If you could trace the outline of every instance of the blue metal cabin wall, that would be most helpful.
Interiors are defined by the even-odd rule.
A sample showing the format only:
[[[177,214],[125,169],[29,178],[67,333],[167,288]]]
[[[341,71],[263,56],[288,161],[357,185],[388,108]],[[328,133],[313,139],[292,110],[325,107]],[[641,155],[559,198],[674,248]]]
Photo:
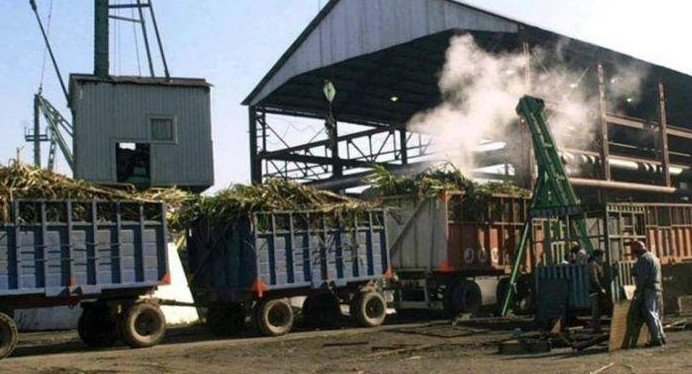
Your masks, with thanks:
[[[46,297],[45,305],[61,304],[59,297],[74,296],[82,297],[97,296],[100,291],[157,286],[168,273],[167,234],[165,218],[165,208],[161,204],[160,221],[146,221],[141,204],[137,221],[122,221],[121,203],[106,203],[115,209],[116,221],[104,221],[98,219],[96,202],[79,203],[90,208],[92,212],[90,221],[73,221],[70,214],[74,202],[43,201],[39,202],[28,202],[40,206],[40,218],[35,222],[23,222],[15,215],[15,222],[0,224],[0,296],[35,295]],[[68,219],[62,222],[50,222],[46,214],[47,204],[57,204],[65,208]],[[21,202],[14,202],[14,213]]]

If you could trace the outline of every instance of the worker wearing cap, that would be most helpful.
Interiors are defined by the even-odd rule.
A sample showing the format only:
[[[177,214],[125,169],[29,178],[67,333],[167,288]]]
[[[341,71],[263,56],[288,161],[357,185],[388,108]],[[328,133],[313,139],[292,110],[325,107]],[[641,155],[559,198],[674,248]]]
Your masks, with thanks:
[[[591,299],[592,315],[591,327],[597,332],[601,332],[601,317],[607,302],[607,295],[605,287],[606,281],[603,265],[604,255],[604,251],[597,249],[594,250],[587,266],[589,285],[589,294]]]
[[[632,269],[632,273],[635,279],[636,290],[633,302],[640,310],[647,324],[651,337],[650,346],[661,346],[665,344],[665,335],[663,331],[661,320],[662,302],[662,285],[661,268],[659,260],[647,249],[645,244],[641,241],[637,241],[632,244],[632,250],[637,257],[637,260]]]

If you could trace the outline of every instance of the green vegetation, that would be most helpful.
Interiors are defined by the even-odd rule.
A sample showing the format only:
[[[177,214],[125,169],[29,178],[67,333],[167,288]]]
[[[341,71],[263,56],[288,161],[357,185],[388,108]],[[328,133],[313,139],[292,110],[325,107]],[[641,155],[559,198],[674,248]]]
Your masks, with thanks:
[[[122,188],[114,188],[95,185],[81,180],[74,179],[43,169],[41,169],[16,162],[6,167],[0,166],[0,222],[10,222],[11,201],[20,199],[55,200],[73,200],[77,201],[92,200],[112,201],[119,200],[150,202],[162,201],[166,203],[170,211],[176,210],[191,195],[183,191],[175,189],[152,189],[145,191],[138,191],[132,186],[122,186]]]
[[[381,166],[377,166],[374,170],[374,174],[365,181],[373,186],[372,193],[376,196],[416,195],[421,198],[437,196],[444,191],[461,191],[469,198],[476,196],[481,197],[488,197],[499,194],[515,197],[530,197],[530,191],[518,187],[508,182],[498,183],[493,182],[481,184],[464,177],[459,170],[452,168],[430,170],[413,176],[397,176]]]
[[[250,213],[262,211],[280,211],[313,210],[323,212],[358,212],[378,207],[375,203],[355,199],[296,183],[278,179],[273,179],[262,185],[247,185],[237,184],[212,196],[200,196],[186,201],[171,219],[171,226],[174,231],[189,228],[202,216],[214,223],[228,222],[229,224],[243,218],[248,218]]]

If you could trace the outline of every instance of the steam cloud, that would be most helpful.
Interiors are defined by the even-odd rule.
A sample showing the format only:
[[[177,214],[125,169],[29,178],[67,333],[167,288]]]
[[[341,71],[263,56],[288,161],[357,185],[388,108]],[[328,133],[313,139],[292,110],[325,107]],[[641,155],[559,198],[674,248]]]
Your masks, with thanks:
[[[436,107],[413,116],[408,125],[410,130],[432,135],[434,149],[443,155],[456,167],[468,175],[477,165],[475,157],[480,144],[491,140],[506,142],[508,151],[519,149],[516,129],[518,117],[514,111],[521,96],[529,93],[553,103],[556,110],[551,112],[548,120],[554,137],[559,147],[578,149],[589,149],[594,141],[594,131],[598,118],[598,90],[587,90],[583,80],[597,76],[595,63],[591,70],[574,72],[561,63],[565,44],[560,42],[552,53],[536,48],[530,59],[522,53],[508,53],[492,54],[479,47],[471,35],[461,35],[451,39],[446,55],[446,62],[441,72],[438,84],[442,94],[442,103]],[[633,66],[618,66],[614,75],[609,77],[609,98],[615,100],[626,96],[636,100],[646,71]],[[524,72],[529,62],[531,65],[531,93]],[[549,56],[551,63],[548,69],[545,62]],[[531,145],[523,143],[523,148]]]

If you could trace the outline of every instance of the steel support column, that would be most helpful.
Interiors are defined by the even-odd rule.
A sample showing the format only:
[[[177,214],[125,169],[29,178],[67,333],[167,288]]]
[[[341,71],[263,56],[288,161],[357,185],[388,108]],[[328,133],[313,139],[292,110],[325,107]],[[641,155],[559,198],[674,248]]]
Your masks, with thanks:
[[[667,122],[665,98],[664,83],[659,82],[658,86],[659,102],[658,110],[659,112],[659,134],[661,165],[664,185],[667,187],[671,187],[671,179],[669,165],[670,161],[669,156],[668,141]]]
[[[109,0],[95,0],[94,35],[94,75],[99,78],[106,79],[109,75]]]
[[[261,184],[263,175],[262,166],[262,161],[259,154],[258,144],[257,140],[258,136],[257,117],[257,108],[253,106],[248,107],[249,113],[249,132],[250,154],[251,183],[256,184]]]
[[[601,162],[600,166],[601,170],[601,177],[607,181],[611,181],[611,172],[609,160],[610,160],[609,141],[608,132],[607,113],[605,93],[605,75],[603,67],[600,62],[597,67],[599,94],[600,123],[599,144],[600,158]]]
[[[408,159],[407,138],[407,133],[405,128],[399,131],[400,150],[400,154],[402,165],[407,165],[408,163]]]
[[[333,131],[329,132],[328,131],[330,139],[329,138],[330,145],[332,174],[332,178],[338,178],[343,176],[343,166],[339,154],[338,129],[338,123],[335,118],[331,118],[332,121]]]
[[[533,149],[531,145],[531,137],[528,126],[520,123],[519,134],[521,143],[518,149],[520,153],[519,163],[515,163],[515,179],[517,184],[524,188],[531,189],[535,182],[535,177],[534,173],[535,165],[535,161],[533,155]],[[525,94],[532,95],[532,81],[531,58],[531,47],[527,39],[526,30],[520,29],[520,46],[525,59],[524,76],[526,90]]]
[[[34,159],[34,165],[37,169],[41,167],[41,139],[40,135],[41,131],[40,126],[39,101],[39,96],[35,94],[33,103],[34,107],[34,131],[33,135]]]

